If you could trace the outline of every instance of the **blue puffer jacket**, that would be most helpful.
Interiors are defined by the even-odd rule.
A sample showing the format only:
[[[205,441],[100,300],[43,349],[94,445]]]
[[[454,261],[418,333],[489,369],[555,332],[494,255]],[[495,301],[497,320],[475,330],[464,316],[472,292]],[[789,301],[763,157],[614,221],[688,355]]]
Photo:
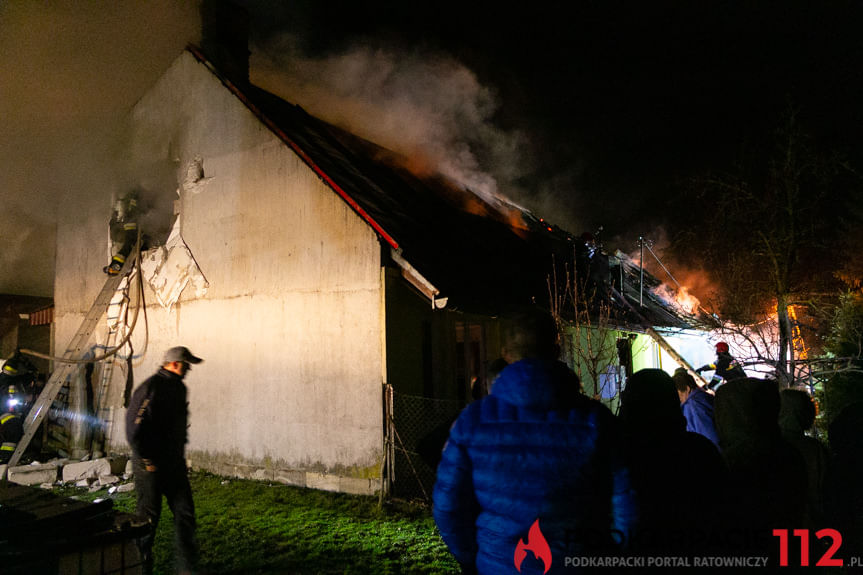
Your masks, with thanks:
[[[434,489],[434,517],[443,539],[463,567],[485,574],[519,573],[515,563],[520,539],[532,549],[543,549],[542,538],[551,550],[551,572],[574,573],[563,564],[567,556],[618,552],[611,540],[620,541],[619,533],[631,533],[636,515],[634,495],[630,487],[628,471],[622,462],[617,423],[607,407],[580,394],[576,376],[562,363],[532,359],[515,362],[501,372],[490,395],[469,405],[457,419],[443,452]],[[528,550],[520,566],[520,574],[544,572],[544,562]],[[531,526],[538,520],[542,539],[528,537]]]
[[[681,405],[682,411],[687,423],[686,430],[700,434],[709,439],[719,448],[719,439],[715,428],[714,417],[713,396],[700,389],[695,389],[690,395],[685,402]]]

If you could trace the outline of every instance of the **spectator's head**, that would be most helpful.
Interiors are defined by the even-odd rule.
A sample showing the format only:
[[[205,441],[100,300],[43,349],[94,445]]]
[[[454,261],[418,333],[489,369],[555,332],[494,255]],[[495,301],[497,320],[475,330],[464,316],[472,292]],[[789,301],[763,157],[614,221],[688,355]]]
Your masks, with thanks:
[[[797,389],[783,389],[780,394],[780,409],[778,419],[783,434],[791,436],[802,436],[815,422],[815,405],[808,393]]]
[[[682,404],[686,400],[693,391],[698,388],[695,379],[685,370],[687,369],[681,367],[676,369],[672,377],[678,394],[679,400]]]
[[[714,403],[714,412],[716,428],[723,449],[729,446],[771,438],[779,434],[778,419],[780,400],[778,389],[775,382],[754,378],[745,378],[726,382],[717,390]]]
[[[197,364],[203,361],[200,357],[194,356],[189,349],[183,346],[178,346],[169,349],[165,353],[162,366],[165,369],[182,377],[191,369],[191,364]]]
[[[685,431],[686,423],[682,413],[674,381],[667,373],[659,369],[642,369],[633,374],[628,380],[621,396],[620,418],[626,432],[631,437],[638,435],[664,436],[668,437]]]
[[[503,357],[507,363],[512,363],[523,359],[534,358],[555,360],[559,356],[558,334],[556,322],[550,314],[536,309],[514,314],[504,326],[503,333]]]

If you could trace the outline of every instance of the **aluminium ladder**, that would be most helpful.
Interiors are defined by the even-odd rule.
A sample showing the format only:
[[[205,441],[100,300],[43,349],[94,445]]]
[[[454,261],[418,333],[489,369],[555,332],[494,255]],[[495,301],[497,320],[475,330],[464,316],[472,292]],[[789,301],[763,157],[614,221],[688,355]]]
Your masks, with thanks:
[[[73,337],[62,357],[77,362],[63,362],[55,368],[39,396],[24,419],[24,433],[8,463],[8,468],[15,467],[47,414],[54,400],[69,377],[75,373],[87,349],[87,345],[100,319],[106,312],[122,280],[127,276],[138,258],[127,258],[121,272],[114,276],[109,276],[78,330]]]
[[[98,390],[94,395],[93,407],[100,425],[95,429],[91,443],[91,451],[103,450],[113,428],[114,409],[110,404],[110,387],[117,357],[113,356],[103,359],[100,372]],[[121,282],[109,304],[107,312],[108,330],[104,347],[106,351],[114,347],[118,336],[122,340],[120,333],[124,325],[122,318],[126,314],[130,300],[128,293],[135,276],[136,270],[125,276],[126,283]]]

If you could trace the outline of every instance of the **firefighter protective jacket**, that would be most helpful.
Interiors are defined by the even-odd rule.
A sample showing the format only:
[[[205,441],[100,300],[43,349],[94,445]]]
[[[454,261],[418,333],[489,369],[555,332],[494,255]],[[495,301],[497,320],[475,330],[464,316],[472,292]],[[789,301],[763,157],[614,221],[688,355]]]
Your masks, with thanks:
[[[703,371],[714,370],[714,375],[728,381],[746,377],[744,370],[738,361],[727,352],[718,352],[716,362],[701,367],[696,371],[700,372]]]
[[[17,445],[23,435],[23,421],[20,415],[8,412],[0,415],[0,440],[2,440],[2,444],[0,444],[0,463],[8,462],[17,447]]]

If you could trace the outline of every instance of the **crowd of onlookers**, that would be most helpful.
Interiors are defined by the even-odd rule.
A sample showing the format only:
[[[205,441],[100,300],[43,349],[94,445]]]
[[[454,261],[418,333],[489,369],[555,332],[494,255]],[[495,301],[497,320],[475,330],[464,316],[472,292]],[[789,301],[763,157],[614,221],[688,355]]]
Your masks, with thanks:
[[[788,571],[807,563],[814,565],[824,557],[836,559],[863,555],[863,404],[851,404],[834,417],[829,428],[829,445],[809,435],[815,419],[815,406],[808,392],[778,387],[774,381],[751,378],[729,380],[710,395],[683,369],[672,375],[658,369],[640,369],[627,380],[617,416],[599,402],[580,393],[578,377],[557,359],[558,351],[554,321],[546,315],[534,312],[516,315],[504,334],[504,358],[508,364],[495,379],[490,395],[470,404],[453,424],[438,467],[433,510],[441,535],[465,572],[494,573],[571,573],[577,570],[567,557],[768,557],[769,566]],[[800,549],[803,538],[808,538],[808,550]],[[787,530],[784,544],[777,530]],[[784,554],[789,567],[779,567]],[[829,550],[840,536],[840,546]]]

